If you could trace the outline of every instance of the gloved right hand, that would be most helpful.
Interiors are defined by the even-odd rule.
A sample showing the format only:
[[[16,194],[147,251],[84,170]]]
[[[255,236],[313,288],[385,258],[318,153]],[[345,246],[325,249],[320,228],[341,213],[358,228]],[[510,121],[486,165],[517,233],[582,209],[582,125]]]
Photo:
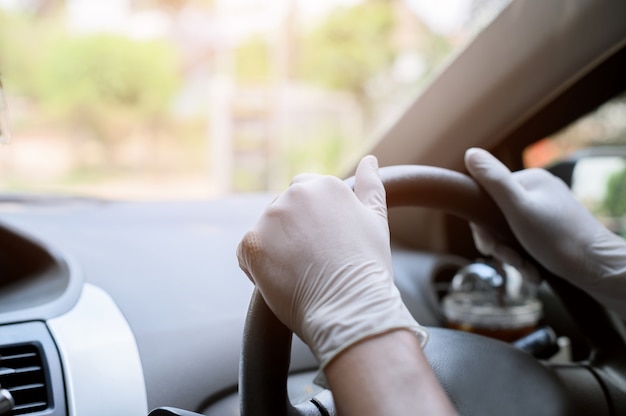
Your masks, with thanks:
[[[377,160],[371,156],[363,159],[357,168],[354,193],[344,182],[335,177],[315,175],[302,175],[295,178],[290,188],[270,205],[260,219],[244,237],[237,250],[240,267],[257,286],[270,308],[281,321],[309,345],[323,368],[335,357],[350,346],[366,338],[394,330],[405,329],[414,333],[423,344],[428,336],[426,330],[417,323],[406,308],[393,281],[385,190],[377,172]]]
[[[626,318],[626,242],[620,237],[611,232],[577,201],[566,185],[562,181],[543,169],[528,169],[513,173],[492,155],[481,149],[469,149],[465,155],[466,167],[472,177],[490,194],[505,216],[513,232],[525,250],[551,272],[568,280],[589,293],[606,306]],[[482,228],[472,224],[473,232],[477,247],[484,254],[491,255],[524,270],[525,265],[520,255]]]

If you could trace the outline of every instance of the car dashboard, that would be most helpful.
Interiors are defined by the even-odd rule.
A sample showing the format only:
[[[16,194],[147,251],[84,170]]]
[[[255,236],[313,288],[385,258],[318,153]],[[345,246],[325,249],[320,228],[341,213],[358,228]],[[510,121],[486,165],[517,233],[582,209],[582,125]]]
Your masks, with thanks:
[[[207,415],[236,415],[238,367],[243,327],[253,287],[238,266],[235,254],[237,242],[274,196],[261,194],[240,196],[211,201],[179,202],[115,202],[91,199],[30,197],[0,202],[0,263],[4,271],[0,285],[0,384],[11,391],[17,404],[13,414],[54,415],[142,415],[159,406],[172,406],[199,411]],[[425,325],[441,326],[443,320],[433,282],[448,280],[466,260],[457,256],[429,254],[395,246],[393,251],[396,282],[411,312]],[[312,382],[316,369],[316,361],[304,343],[295,339],[292,350],[289,392],[294,401],[319,390]]]

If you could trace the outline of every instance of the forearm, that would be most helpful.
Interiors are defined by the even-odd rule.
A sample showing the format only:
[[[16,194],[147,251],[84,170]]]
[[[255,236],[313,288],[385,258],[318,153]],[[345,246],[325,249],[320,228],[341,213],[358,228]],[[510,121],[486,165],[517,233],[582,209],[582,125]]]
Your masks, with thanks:
[[[338,409],[340,416],[358,415],[362,416],[387,415],[456,415],[455,411],[440,385],[424,355],[417,337],[407,330],[396,330],[391,332],[385,333],[358,343],[343,352],[326,366],[325,374],[332,390]]]

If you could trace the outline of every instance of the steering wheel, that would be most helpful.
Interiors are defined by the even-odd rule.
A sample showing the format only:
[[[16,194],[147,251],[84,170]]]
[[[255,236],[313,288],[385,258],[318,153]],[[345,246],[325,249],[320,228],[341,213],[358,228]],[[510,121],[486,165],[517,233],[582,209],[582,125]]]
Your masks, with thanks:
[[[468,333],[440,328],[429,328],[430,339],[425,349],[425,354],[440,382],[461,415],[626,415],[626,332],[623,324],[588,295],[564,280],[553,275],[540,265],[534,262],[543,277],[561,300],[565,308],[586,338],[592,352],[586,361],[569,365],[549,366],[538,361],[528,354],[505,343]],[[250,304],[244,332],[239,383],[241,416],[319,416],[336,414],[331,394],[326,391],[306,402],[293,405],[286,395],[292,333],[272,313],[259,292],[255,290]],[[485,227],[520,251],[525,253],[514,237],[504,217],[492,199],[467,175],[435,167],[407,165],[380,168],[379,173],[386,188],[388,207],[411,205],[439,209]],[[352,178],[345,181],[352,187]]]

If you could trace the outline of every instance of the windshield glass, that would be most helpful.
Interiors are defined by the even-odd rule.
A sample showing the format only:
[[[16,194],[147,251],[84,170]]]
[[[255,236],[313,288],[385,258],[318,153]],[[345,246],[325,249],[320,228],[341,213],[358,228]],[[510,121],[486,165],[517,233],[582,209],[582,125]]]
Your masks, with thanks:
[[[0,67],[6,107],[0,102],[2,138],[0,149],[0,190],[3,194],[31,192],[59,193],[128,199],[184,199],[213,197],[235,192],[282,190],[294,174],[306,171],[340,175],[361,154],[382,124],[412,101],[444,63],[507,5],[507,0],[326,0],[322,1],[286,0],[79,0],[31,2],[0,0]]]

